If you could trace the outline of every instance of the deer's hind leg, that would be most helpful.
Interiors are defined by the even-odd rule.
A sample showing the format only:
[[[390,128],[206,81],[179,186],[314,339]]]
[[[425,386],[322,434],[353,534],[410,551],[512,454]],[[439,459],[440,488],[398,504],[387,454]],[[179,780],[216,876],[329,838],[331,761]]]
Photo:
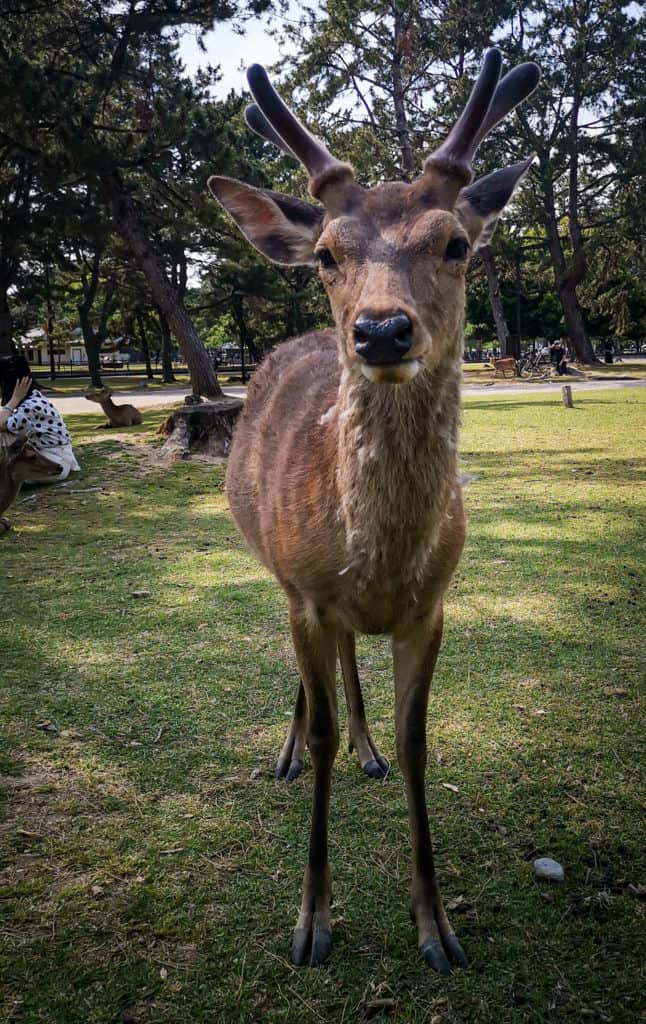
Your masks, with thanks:
[[[294,713],[288,733],[277,762],[275,772],[275,779],[284,778],[288,781],[292,781],[298,777],[303,769],[307,727],[305,690],[301,679],[298,688]]]
[[[371,737],[366,720],[365,709],[356,663],[355,636],[353,632],[341,631],[338,636],[338,649],[342,672],[348,714],[349,732],[349,751],[356,750],[363,770],[370,778],[384,779],[390,768],[389,763],[380,753]]]

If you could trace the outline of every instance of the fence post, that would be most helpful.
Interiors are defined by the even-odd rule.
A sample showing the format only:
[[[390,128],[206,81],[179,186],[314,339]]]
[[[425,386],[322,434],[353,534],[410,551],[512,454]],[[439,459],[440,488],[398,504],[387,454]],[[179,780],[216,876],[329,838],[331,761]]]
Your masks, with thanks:
[[[562,402],[565,408],[573,408],[572,390],[570,385],[565,385],[561,387]]]

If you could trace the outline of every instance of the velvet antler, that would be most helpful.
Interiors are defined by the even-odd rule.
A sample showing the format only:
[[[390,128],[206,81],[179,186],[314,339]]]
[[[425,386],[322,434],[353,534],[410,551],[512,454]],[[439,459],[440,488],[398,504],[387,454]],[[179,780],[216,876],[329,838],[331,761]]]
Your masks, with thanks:
[[[288,108],[271,84],[264,68],[256,63],[246,71],[250,89],[257,104],[247,110],[247,121],[251,128],[263,137],[273,142],[283,150],[296,156],[308,171],[310,193],[323,201],[328,208],[337,205],[336,196],[339,186],[345,186],[354,182],[354,174],[351,166],[334,158],[322,143],[313,136]]]
[[[540,70],[535,63],[520,64],[499,81],[502,58],[500,51],[492,47],[485,55],[482,67],[464,111],[444,142],[426,159],[424,167],[426,172],[432,172],[435,168],[456,179],[456,184],[461,187],[472,180],[472,161],[478,147],[488,133],[516,106],[534,91],[540,78]]]

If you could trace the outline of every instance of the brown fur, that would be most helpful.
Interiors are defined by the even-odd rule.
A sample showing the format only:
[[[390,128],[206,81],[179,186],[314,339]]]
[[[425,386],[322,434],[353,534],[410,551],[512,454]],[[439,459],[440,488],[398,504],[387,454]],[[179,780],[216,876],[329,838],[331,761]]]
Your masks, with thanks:
[[[25,479],[38,481],[52,479],[60,475],[61,467],[48,459],[30,444],[26,432],[11,438],[5,434],[0,445],[0,513],[4,512],[16,498]],[[10,528],[7,520],[0,519],[0,534]]]
[[[485,59],[486,71],[451,139],[414,184],[392,182],[367,190],[356,184],[347,165],[341,166],[303,131],[273,92],[261,68],[250,69],[250,82],[260,109],[260,134],[285,140],[310,170],[310,191],[325,204],[317,207],[217,176],[208,185],[257,248],[278,263],[317,263],[337,327],[290,341],[270,355],[256,373],[234,435],[227,476],[227,491],[233,518],[252,549],[283,585],[289,601],[291,631],[301,680],[293,720],[278,761],[277,776],[293,779],[302,768],[306,740],[315,769],[312,826],[301,908],[293,938],[292,962],[316,966],[328,956],[331,937],[327,835],[331,772],[339,741],[336,701],[336,656],[340,657],[348,707],[350,738],[368,775],[381,778],[388,767],[368,733],[354,652],[354,632],[392,634],[397,752],[406,784],[413,851],[412,904],[422,956],[436,970],[448,974],[451,960],[467,963],[445,913],[435,873],[425,798],[426,722],[429,688],[442,637],[443,597],[464,544],[465,524],[457,462],[465,275],[470,251],[492,234],[501,210],[532,162],[526,161],[468,185],[475,135],[486,119],[500,69],[500,55],[492,50]],[[491,125],[535,86],[537,72],[525,67],[507,77],[493,99]],[[369,323],[376,337],[390,331],[388,347],[370,353],[363,340]],[[401,320],[407,337],[391,340]],[[262,118],[274,119],[265,132]]]
[[[86,393],[85,398],[90,401],[99,403],[108,417],[107,427],[125,427],[142,424],[142,414],[131,404],[116,405],[110,396],[114,393],[108,386],[93,392]]]

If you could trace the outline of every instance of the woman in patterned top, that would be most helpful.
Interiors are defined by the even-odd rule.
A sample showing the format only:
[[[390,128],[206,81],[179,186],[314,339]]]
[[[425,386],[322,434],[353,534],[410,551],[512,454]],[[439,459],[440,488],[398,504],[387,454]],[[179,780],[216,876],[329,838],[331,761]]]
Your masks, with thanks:
[[[47,458],[61,466],[61,474],[54,479],[65,480],[70,472],[80,469],[72,448],[71,438],[62,418],[57,410],[37,388],[26,360],[23,356],[0,357],[0,385],[2,404],[0,411],[0,429],[14,434],[28,430],[30,444]]]

